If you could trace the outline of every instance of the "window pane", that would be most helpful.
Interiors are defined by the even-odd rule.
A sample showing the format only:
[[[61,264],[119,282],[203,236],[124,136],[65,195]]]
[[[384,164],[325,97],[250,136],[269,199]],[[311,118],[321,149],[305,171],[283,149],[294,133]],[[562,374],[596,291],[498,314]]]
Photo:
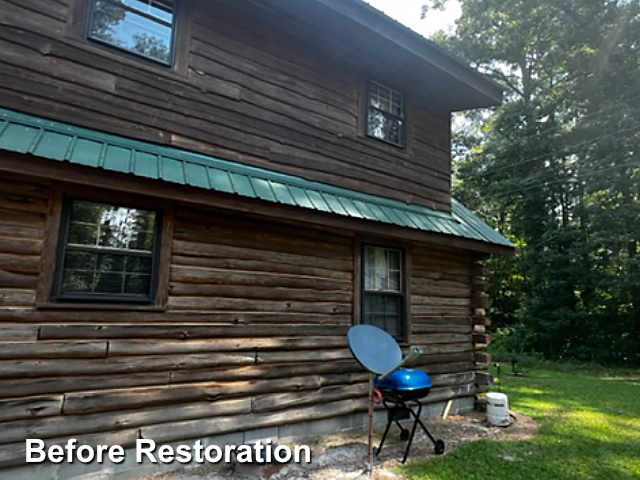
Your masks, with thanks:
[[[69,293],[92,293],[93,277],[93,271],[74,270],[70,269],[64,271],[62,282],[62,290]]]
[[[68,244],[75,245],[100,246],[121,249],[131,249],[151,252],[154,241],[156,214],[150,211],[119,207],[83,201],[73,201],[70,224]]]
[[[146,2],[131,0],[120,2],[116,0],[96,0],[93,13],[90,37],[127,50],[147,56],[165,63],[169,63],[171,56],[172,30],[171,24],[173,16],[171,9],[171,5],[166,2]],[[123,3],[141,12],[149,14],[152,19],[122,7]]]
[[[152,269],[152,257],[141,257],[127,256],[126,259],[126,272],[137,273],[144,273],[149,274]]]
[[[123,293],[124,287],[124,273],[120,272],[114,273],[102,271],[96,271],[94,278],[94,293],[111,294],[119,294]]]
[[[387,291],[400,292],[402,289],[401,277],[402,273],[400,262],[401,262],[401,254],[400,250],[381,247],[366,246],[364,253],[364,287],[366,291]]]
[[[64,262],[64,268],[74,270],[83,270],[92,271],[94,270],[97,257],[97,255],[93,253],[83,252],[67,251]]]
[[[156,212],[76,200],[71,203],[66,250],[62,265],[62,279],[59,291],[63,299],[66,295],[106,295],[116,300],[119,295],[125,299],[135,295],[149,298],[152,292],[153,258],[157,217]]]
[[[368,117],[367,134],[371,136],[394,144],[401,145],[403,141],[403,131],[404,125],[402,120],[389,116],[378,110],[370,108]]]
[[[396,295],[369,293],[365,293],[364,297],[362,317],[362,322],[368,324],[376,326],[384,330],[397,339],[401,339],[404,335],[404,324],[402,312],[402,304],[404,296]]]
[[[136,10],[148,14],[166,22],[171,24],[172,18],[173,2],[167,1],[162,1],[150,0],[145,1],[139,0],[124,0],[121,2]]]
[[[125,282],[124,293],[131,294],[138,294],[143,295],[148,293],[150,289],[150,282],[151,276],[143,274],[126,274],[125,277]]]

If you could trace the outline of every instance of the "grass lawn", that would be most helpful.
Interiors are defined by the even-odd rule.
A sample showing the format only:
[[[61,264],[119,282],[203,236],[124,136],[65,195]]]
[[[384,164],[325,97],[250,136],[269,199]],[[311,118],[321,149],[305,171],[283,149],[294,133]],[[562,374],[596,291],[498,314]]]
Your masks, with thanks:
[[[417,461],[402,469],[413,480],[517,480],[521,479],[542,480],[560,480],[587,479],[620,480],[640,479],[640,372],[582,369],[578,367],[552,366],[552,368],[527,370],[525,377],[502,376],[503,389],[509,396],[510,408],[532,417],[543,426],[537,436],[526,441],[502,442],[484,440],[464,445],[449,455],[424,462]]]

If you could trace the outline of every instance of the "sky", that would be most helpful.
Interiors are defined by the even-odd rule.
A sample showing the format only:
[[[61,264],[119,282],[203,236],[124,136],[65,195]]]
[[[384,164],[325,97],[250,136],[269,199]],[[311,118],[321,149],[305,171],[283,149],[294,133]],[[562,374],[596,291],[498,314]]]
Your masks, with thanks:
[[[421,19],[421,8],[426,0],[365,0],[365,1],[395,19],[424,36],[428,37],[439,30],[451,31],[454,27],[454,23],[461,13],[460,5],[457,0],[448,0],[447,7],[443,12],[432,10],[428,11],[426,19]]]

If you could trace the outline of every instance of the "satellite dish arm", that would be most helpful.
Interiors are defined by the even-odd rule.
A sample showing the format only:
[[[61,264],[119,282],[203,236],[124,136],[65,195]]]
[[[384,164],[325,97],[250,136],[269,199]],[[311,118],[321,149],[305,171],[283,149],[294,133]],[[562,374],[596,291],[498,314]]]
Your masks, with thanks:
[[[411,348],[409,354],[396,366],[392,369],[383,375],[378,378],[378,382],[382,381],[394,372],[408,363],[414,360],[424,353],[422,348],[415,346]]]

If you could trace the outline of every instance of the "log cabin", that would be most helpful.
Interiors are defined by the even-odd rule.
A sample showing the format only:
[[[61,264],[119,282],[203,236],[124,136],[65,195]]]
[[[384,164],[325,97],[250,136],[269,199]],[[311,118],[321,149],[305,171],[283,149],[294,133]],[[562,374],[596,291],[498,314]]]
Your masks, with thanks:
[[[428,41],[359,0],[0,0],[0,478],[119,478],[158,471],[153,464],[25,464],[25,439],[38,437],[52,446],[76,437],[80,443],[132,446],[139,437],[165,443],[201,439],[209,443],[240,443],[257,438],[291,439],[363,426],[367,376],[347,349],[346,332],[352,324],[367,323],[386,329],[405,347],[420,345],[428,352],[414,364],[430,372],[435,386],[428,398],[433,415],[449,400],[455,412],[472,409],[475,395],[488,388],[486,267],[482,263],[490,254],[511,255],[514,246],[451,196],[451,112],[499,105],[502,94],[500,87]]]

